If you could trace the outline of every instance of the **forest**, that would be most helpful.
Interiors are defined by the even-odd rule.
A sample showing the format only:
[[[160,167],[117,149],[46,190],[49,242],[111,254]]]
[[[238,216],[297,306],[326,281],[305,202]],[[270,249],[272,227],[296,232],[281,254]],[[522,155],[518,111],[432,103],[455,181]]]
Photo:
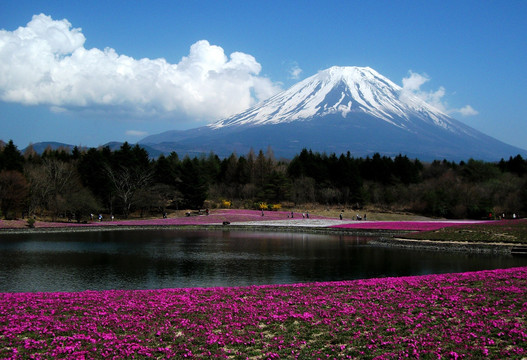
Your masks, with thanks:
[[[160,216],[168,211],[226,207],[266,209],[270,210],[320,206],[360,209],[367,207],[389,210],[405,211],[435,217],[476,219],[519,216],[527,211],[527,161],[519,155],[493,163],[470,159],[457,163],[445,160],[426,163],[401,155],[390,157],[374,154],[365,158],[355,158],[350,153],[337,155],[314,152],[304,149],[292,159],[276,159],[271,148],[242,155],[232,154],[223,160],[214,154],[180,157],[175,152],[152,160],[141,146],[125,143],[117,150],[113,151],[108,147],[82,149],[48,148],[39,156],[30,145],[22,153],[13,142],[0,142],[0,215],[7,219],[30,217],[56,220],[87,221],[93,213],[111,214],[122,218]]]

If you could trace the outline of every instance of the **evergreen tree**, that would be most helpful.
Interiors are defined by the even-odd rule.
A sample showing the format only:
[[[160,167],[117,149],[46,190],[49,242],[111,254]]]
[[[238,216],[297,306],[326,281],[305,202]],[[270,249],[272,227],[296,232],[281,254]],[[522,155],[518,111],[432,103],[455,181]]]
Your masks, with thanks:
[[[527,160],[524,160],[521,155],[518,154],[518,155],[513,158],[512,155],[506,163],[502,158],[498,166],[502,172],[506,172],[505,171],[513,173],[519,175],[517,176],[522,176],[527,173]]]
[[[207,177],[206,182],[210,184],[217,182],[220,176],[221,170],[221,161],[218,156],[211,152],[206,158],[202,158],[200,162],[201,162],[201,167],[204,175]]]
[[[361,193],[362,185],[363,180],[362,180],[357,162],[352,158],[348,152],[347,156],[341,155],[338,161],[337,166],[340,171],[340,175],[337,180],[336,184],[341,190],[345,198],[343,199],[346,203],[350,202],[357,203],[362,203]]]
[[[241,156],[237,161],[236,176],[237,179],[239,184],[243,185],[247,184],[251,182],[251,166],[248,161],[245,157]]]
[[[179,189],[183,197],[183,206],[192,209],[200,209],[207,197],[208,185],[207,180],[207,176],[201,168],[199,160],[195,158],[191,160],[188,156],[183,159],[181,166],[181,182],[179,186]]]
[[[460,166],[459,172],[461,176],[470,182],[474,183],[479,182],[484,182],[496,178],[499,174],[499,168],[495,164],[489,163],[484,162],[479,160],[469,159],[468,162]]]
[[[77,146],[74,146],[71,153],[71,158],[74,160],[78,160],[80,158],[81,154],[81,152]]]
[[[361,169],[360,167],[362,178],[370,180],[383,184],[389,184],[393,183],[393,162],[390,158],[385,156],[381,156],[379,153],[375,153],[372,158],[367,157],[365,161],[361,165]]]
[[[22,172],[24,164],[24,158],[17,148],[11,139],[4,147],[0,153],[0,170],[9,170]]]
[[[180,169],[180,162],[177,153],[173,152],[167,157],[161,155],[157,160],[154,165],[154,182],[168,185],[175,186],[179,182],[180,174],[179,167]]]
[[[108,147],[99,149],[91,148],[82,155],[77,164],[77,168],[81,179],[82,184],[88,188],[102,203],[105,207],[111,211],[112,205],[112,186],[107,171],[105,170],[111,161],[111,152]]]
[[[256,159],[254,169],[255,179],[254,177],[255,184],[257,188],[262,189],[266,183],[269,172],[269,164],[267,160],[264,155],[262,150],[260,150]]]
[[[249,178],[248,183],[254,184],[255,182],[255,164],[256,158],[254,150],[251,148],[247,155],[247,171],[249,175]]]
[[[393,161],[393,172],[395,177],[402,183],[406,185],[413,183],[417,183],[419,180],[419,174],[422,169],[422,164],[417,160],[414,162],[410,161],[406,155],[399,154]]]
[[[232,153],[229,157],[224,159],[221,163],[220,170],[220,178],[222,182],[228,185],[239,184],[240,182],[238,170],[238,159],[235,153]]]

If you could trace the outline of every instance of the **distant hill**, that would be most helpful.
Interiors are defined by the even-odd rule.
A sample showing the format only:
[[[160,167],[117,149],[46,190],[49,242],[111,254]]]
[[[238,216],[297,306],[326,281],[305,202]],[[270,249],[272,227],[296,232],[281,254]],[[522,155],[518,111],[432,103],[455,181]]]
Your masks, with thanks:
[[[49,148],[53,150],[56,150],[60,148],[67,149],[70,151],[76,146],[73,145],[56,142],[38,142],[29,145],[25,148],[21,150],[22,154],[24,152],[31,146],[36,153],[40,155],[47,149]]]
[[[37,154],[41,155],[46,149],[51,148],[52,150],[56,150],[60,148],[68,149],[71,152],[75,145],[68,144],[56,142],[40,142],[31,144],[27,147],[21,150],[23,154],[30,145]],[[163,152],[146,145],[139,144],[139,146],[145,149],[148,153],[151,158],[158,158]],[[118,150],[122,146],[123,142],[110,142],[101,146],[107,146],[113,151]],[[80,146],[79,149],[88,149],[89,147]]]

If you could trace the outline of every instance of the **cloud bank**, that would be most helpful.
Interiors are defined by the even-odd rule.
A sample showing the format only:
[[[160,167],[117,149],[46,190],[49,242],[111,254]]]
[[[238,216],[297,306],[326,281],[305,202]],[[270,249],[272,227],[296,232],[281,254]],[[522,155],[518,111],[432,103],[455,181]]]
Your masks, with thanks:
[[[135,137],[144,137],[149,134],[145,131],[135,130],[127,130],[125,133],[125,135]]]
[[[451,115],[454,114],[459,114],[462,116],[473,116],[479,113],[469,105],[467,105],[460,109],[451,109],[443,98],[446,93],[445,88],[441,86],[435,91],[427,91],[421,90],[421,86],[431,79],[425,74],[420,74],[410,71],[409,72],[409,76],[402,79],[403,87],[403,94],[407,92],[417,96],[429,104],[446,113]]]
[[[55,20],[44,14],[34,16],[28,24],[13,31],[0,30],[0,100],[30,105],[48,105],[53,112],[90,109],[143,116],[169,116],[177,114],[201,121],[212,121],[239,112],[279,91],[279,87],[267,78],[259,75],[261,66],[252,55],[236,52],[226,56],[223,49],[204,40],[193,43],[188,54],[178,64],[170,64],[164,59],[137,59],[118,53],[112,48],[98,49],[85,49],[84,44],[86,39],[80,28],[75,28],[66,20]]]

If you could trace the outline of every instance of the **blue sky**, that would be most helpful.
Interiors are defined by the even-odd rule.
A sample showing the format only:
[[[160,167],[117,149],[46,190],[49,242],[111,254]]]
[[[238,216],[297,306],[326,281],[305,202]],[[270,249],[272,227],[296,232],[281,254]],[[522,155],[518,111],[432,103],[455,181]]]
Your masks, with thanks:
[[[197,127],[235,113],[330,66],[369,66],[398,84],[412,83],[414,91],[462,122],[512,145],[527,149],[527,93],[525,86],[527,75],[527,1],[257,1],[47,1],[3,0],[0,5],[0,139],[14,141],[20,149],[31,142],[56,141],[78,145],[97,146],[110,141],[128,141],[134,143],[145,136],[168,130]]]

